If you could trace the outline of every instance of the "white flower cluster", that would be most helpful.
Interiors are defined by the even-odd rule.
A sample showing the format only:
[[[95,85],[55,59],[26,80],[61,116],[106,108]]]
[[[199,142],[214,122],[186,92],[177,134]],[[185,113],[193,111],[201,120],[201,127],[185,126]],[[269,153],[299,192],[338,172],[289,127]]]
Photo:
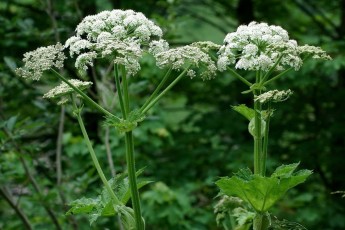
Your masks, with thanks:
[[[61,99],[58,103],[59,105],[67,102],[69,98],[67,96],[72,93],[75,92],[73,88],[70,87],[67,83],[63,82],[62,83],[49,91],[45,94],[44,93],[43,98],[54,98],[61,97]],[[67,81],[77,88],[81,90],[84,90],[90,87],[93,83],[91,82],[87,82],[81,81],[77,79],[72,79]]]
[[[161,52],[163,52],[169,50],[169,46],[168,42],[163,39],[161,39],[157,41],[152,41],[149,45],[149,51],[148,49],[149,53],[150,53],[155,56],[157,54]]]
[[[311,55],[312,58],[316,59],[331,60],[332,58],[323,50],[319,47],[312,46],[308,45],[302,45],[304,46],[299,46],[298,49],[299,53],[309,55]]]
[[[145,17],[142,13],[131,10],[113,10],[111,11],[104,11],[95,15],[85,17],[77,27],[76,31],[76,35],[68,39],[64,46],[69,48],[70,56],[78,55],[75,65],[77,69],[84,70],[93,65],[93,60],[97,58],[108,58],[118,64],[125,65],[129,75],[133,75],[140,70],[139,60],[143,53],[143,47],[148,46],[154,46],[161,38],[163,34],[161,28],[156,25]]]
[[[274,90],[268,91],[262,94],[261,94],[254,99],[254,101],[258,101],[263,104],[270,101],[271,102],[281,102],[286,100],[291,96],[293,92],[290,89],[285,91]]]
[[[24,66],[15,70],[16,74],[25,78],[36,80],[40,79],[44,71],[48,70],[53,67],[59,68],[63,68],[63,63],[66,58],[63,52],[64,47],[60,43],[56,43],[58,44],[45,47],[41,47],[33,51],[25,53],[23,58]]]
[[[195,46],[189,45],[185,46],[171,49],[155,54],[156,61],[158,67],[163,68],[168,67],[172,67],[172,69],[179,70],[186,68],[189,68],[186,75],[192,78],[197,74],[194,69],[198,68],[201,72],[201,79],[209,79],[213,78],[216,74],[217,67],[215,63],[208,54],[199,48]]]
[[[224,40],[224,44],[219,50],[218,69],[222,71],[226,70],[227,66],[231,64],[235,64],[235,68],[240,69],[258,71],[256,70],[269,71],[279,60],[276,70],[282,70],[287,67],[291,67],[297,70],[300,68],[303,63],[301,56],[303,54],[310,54],[314,58],[321,58],[328,59],[326,53],[317,47],[311,46],[301,46],[300,48],[295,40],[290,40],[287,31],[279,26],[270,25],[263,23],[252,22],[248,25],[243,25],[239,26],[236,32],[227,34]]]

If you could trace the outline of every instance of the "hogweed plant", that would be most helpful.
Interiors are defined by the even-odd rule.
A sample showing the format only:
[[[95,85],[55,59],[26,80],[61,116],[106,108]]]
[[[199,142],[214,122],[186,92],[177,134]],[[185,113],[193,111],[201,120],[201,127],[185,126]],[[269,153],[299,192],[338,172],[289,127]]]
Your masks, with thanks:
[[[269,210],[289,189],[303,182],[313,173],[309,170],[300,170],[296,172],[299,163],[279,166],[270,176],[266,176],[266,162],[268,154],[268,142],[270,123],[276,104],[287,100],[293,92],[289,89],[281,91],[269,88],[272,83],[292,70],[298,71],[305,61],[310,58],[327,60],[331,58],[321,48],[307,45],[299,46],[295,40],[290,40],[287,31],[278,26],[270,26],[265,23],[252,23],[240,26],[236,31],[227,35],[222,46],[209,42],[197,42],[182,47],[170,48],[168,42],[164,40],[161,28],[140,13],[129,10],[112,10],[85,17],[76,29],[76,34],[67,40],[64,45],[58,43],[54,45],[39,48],[24,55],[24,66],[16,70],[18,75],[31,80],[39,81],[45,72],[49,71],[60,80],[61,84],[52,89],[42,97],[57,100],[58,105],[69,103],[78,122],[92,161],[104,186],[97,198],[79,198],[71,203],[71,208],[66,214],[88,214],[90,225],[102,216],[118,216],[124,229],[144,230],[146,226],[141,214],[140,198],[138,190],[150,182],[136,180],[143,170],[136,171],[134,149],[133,131],[146,117],[149,110],[175,85],[185,76],[194,77],[198,75],[204,80],[213,78],[217,71],[227,71],[250,88],[242,93],[253,94],[253,109],[243,105],[233,106],[233,109],[248,119],[248,129],[254,140],[254,173],[249,168],[242,169],[232,177],[221,178],[216,183],[225,196],[215,208],[218,223],[222,222],[225,229],[229,229],[223,220],[230,214],[230,225],[232,229],[248,229],[252,226],[254,230],[264,230],[274,226],[278,228],[292,224],[285,221],[279,221],[270,217]],[[105,125],[112,127],[124,134],[127,171],[108,180],[94,150],[83,121],[82,114],[84,104],[93,108],[103,115]],[[113,70],[113,81],[117,87],[115,93],[121,112],[107,110],[87,95],[87,89],[94,83],[80,80],[77,74],[72,80],[67,78],[57,70],[63,67],[67,59],[66,52],[68,52],[79,75],[99,64],[107,62]],[[140,108],[133,109],[129,89],[129,84],[132,78],[140,74],[141,65],[140,60],[146,55],[151,55],[156,61],[156,66],[166,71],[156,88]],[[256,73],[254,83],[234,70],[240,69]],[[210,54],[218,50],[218,57]],[[304,229],[295,223],[295,229]],[[126,205],[130,199],[132,206]]]
[[[252,226],[254,230],[264,230],[269,228],[278,229],[305,229],[299,225],[276,220],[270,217],[269,210],[288,190],[303,182],[312,174],[312,170],[302,170],[296,171],[299,163],[279,166],[270,176],[266,176],[266,162],[268,154],[268,146],[270,122],[276,103],[284,102],[292,94],[291,90],[279,91],[275,89],[270,89],[271,83],[282,77],[292,70],[298,71],[307,59],[320,59],[327,60],[331,59],[321,48],[307,45],[299,46],[296,41],[289,38],[288,32],[280,27],[263,23],[252,22],[248,25],[242,25],[238,27],[237,31],[227,34],[218,52],[217,66],[220,71],[227,71],[248,86],[248,90],[242,93],[251,93],[253,97],[253,109],[243,105],[233,106],[233,109],[249,120],[248,130],[254,140],[254,154],[253,173],[249,168],[240,170],[231,177],[225,177],[215,182],[225,196],[214,209],[217,214],[217,222],[222,223],[225,229],[248,229]],[[255,72],[255,81],[251,82],[233,69],[247,70],[246,71]],[[225,218],[230,215],[230,225],[224,224]],[[245,206],[241,201],[246,202]]]
[[[118,215],[125,229],[132,229],[141,230],[145,229],[145,223],[142,216],[138,189],[149,183],[148,181],[136,181],[142,170],[136,172],[134,150],[133,130],[145,119],[148,112],[175,84],[185,76],[194,77],[199,74],[202,79],[212,79],[216,74],[217,68],[216,63],[208,54],[209,49],[218,49],[219,46],[209,42],[200,42],[180,47],[169,49],[169,44],[162,39],[163,33],[160,27],[148,19],[141,13],[130,10],[114,10],[110,11],[104,11],[99,14],[85,17],[76,29],[76,34],[67,40],[64,45],[58,43],[54,45],[39,48],[31,52],[24,54],[24,66],[15,70],[18,75],[31,80],[40,80],[45,71],[49,71],[60,80],[61,84],[52,89],[42,97],[56,100],[58,105],[70,103],[73,109],[73,113],[77,120],[91,156],[92,161],[103,184],[103,189],[97,198],[80,198],[71,203],[71,208],[66,214],[88,214],[90,225],[101,216],[113,216]],[[82,112],[84,104],[90,106],[102,114],[105,118],[105,125],[116,128],[120,133],[124,133],[127,168],[127,172],[120,174],[109,180],[105,174],[94,150],[83,121]],[[68,51],[71,58],[67,62],[73,62],[78,73],[85,74],[87,69],[101,62],[107,62],[112,66],[117,98],[120,106],[121,113],[107,110],[87,95],[87,90],[93,83],[82,81],[76,76],[70,80],[57,70],[62,68],[67,58],[64,53]],[[132,109],[130,99],[129,84],[132,78],[140,73],[140,60],[145,55],[150,55],[155,58],[157,66],[166,72],[161,81],[140,109]],[[130,207],[126,205],[129,200],[133,203]],[[175,74],[179,75],[173,78]]]

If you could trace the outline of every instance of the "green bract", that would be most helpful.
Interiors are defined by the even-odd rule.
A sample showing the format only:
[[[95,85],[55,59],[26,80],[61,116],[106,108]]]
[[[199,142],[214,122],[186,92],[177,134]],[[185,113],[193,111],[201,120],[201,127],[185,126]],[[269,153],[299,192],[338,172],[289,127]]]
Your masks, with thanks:
[[[288,190],[305,181],[307,177],[311,175],[313,171],[307,170],[302,170],[294,172],[299,163],[279,166],[270,177],[264,177],[257,174],[253,174],[249,169],[242,169],[235,175],[230,178],[226,177],[219,180],[216,183],[224,194],[231,196],[237,196],[251,205],[253,209],[260,213],[268,211]]]

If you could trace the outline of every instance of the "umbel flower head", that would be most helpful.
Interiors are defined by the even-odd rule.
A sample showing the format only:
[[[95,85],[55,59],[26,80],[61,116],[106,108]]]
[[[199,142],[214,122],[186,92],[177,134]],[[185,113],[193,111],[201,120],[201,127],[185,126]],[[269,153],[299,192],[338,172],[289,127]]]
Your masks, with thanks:
[[[45,94],[44,94],[43,98],[48,98],[52,99],[56,98],[60,98],[62,99],[58,102],[59,106],[61,104],[65,104],[69,99],[69,95],[75,92],[73,88],[70,87],[67,83],[63,82],[62,83],[49,91]],[[67,81],[77,88],[81,90],[84,90],[90,87],[90,86],[94,83],[90,82],[81,81],[77,79],[72,79]]]
[[[290,89],[286,90],[281,90],[283,91],[275,90],[271,90],[261,94],[254,98],[254,101],[258,101],[263,104],[264,103],[271,102],[275,102],[275,103],[284,101],[288,99],[293,93]]]
[[[217,69],[216,65],[209,55],[209,54],[205,52],[200,48],[193,45],[188,45],[163,51],[158,53],[154,55],[156,59],[157,66],[161,68],[171,67],[172,69],[177,70],[188,68],[187,74],[186,75],[190,77],[195,77],[196,73],[194,69],[200,69],[201,73],[201,78],[205,79],[209,79],[213,78],[216,74]]]
[[[219,50],[218,68],[220,71],[224,71],[228,65],[235,64],[235,68],[240,69],[257,71],[260,70],[267,72],[274,66],[276,70],[281,70],[292,67],[297,70],[303,65],[302,56],[309,55],[313,58],[326,59],[331,59],[321,48],[312,46],[298,46],[297,41],[289,39],[288,32],[279,26],[270,25],[263,23],[252,22],[248,25],[242,25],[238,27],[237,31],[226,35],[223,46]],[[275,65],[279,60],[279,64]]]
[[[145,17],[142,13],[131,10],[114,10],[110,11],[104,11],[95,15],[85,17],[76,29],[76,35],[68,39],[64,45],[69,49],[71,56],[78,55],[75,65],[77,69],[84,70],[93,65],[93,60],[97,58],[105,58],[109,59],[115,63],[120,64],[125,66],[129,75],[133,75],[138,72],[140,68],[139,61],[143,53],[143,47],[149,47],[150,43],[160,40],[163,34],[161,28]]]
[[[25,53],[23,58],[24,66],[15,70],[16,74],[22,77],[34,80],[39,80],[41,77],[44,71],[48,70],[53,67],[59,68],[63,68],[63,63],[66,58],[63,52],[64,47],[60,43],[56,43],[58,44],[45,47],[41,47],[33,51]]]

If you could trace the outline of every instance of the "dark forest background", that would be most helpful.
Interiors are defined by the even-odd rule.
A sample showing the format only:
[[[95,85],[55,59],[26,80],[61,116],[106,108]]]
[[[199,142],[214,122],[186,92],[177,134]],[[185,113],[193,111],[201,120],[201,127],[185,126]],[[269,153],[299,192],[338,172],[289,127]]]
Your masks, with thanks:
[[[288,192],[272,211],[277,217],[303,223],[308,229],[317,230],[345,229],[345,201],[337,191],[345,191],[345,56],[345,0],[265,0],[147,0],[143,1],[77,0],[1,0],[0,5],[0,229],[23,229],[23,220],[18,216],[26,217],[35,229],[55,229],[58,222],[62,229],[117,229],[113,218],[102,218],[91,227],[84,216],[69,217],[64,215],[69,202],[82,196],[93,196],[101,187],[78,127],[69,107],[58,107],[53,102],[42,99],[42,94],[58,81],[49,75],[42,83],[26,81],[14,75],[14,69],[22,64],[23,53],[64,40],[73,35],[76,25],[87,15],[117,8],[141,11],[164,29],[166,39],[173,46],[208,40],[221,44],[226,34],[235,30],[238,25],[248,23],[254,20],[282,26],[298,43],[320,46],[332,56],[333,60],[326,62],[307,62],[299,72],[293,72],[276,82],[274,88],[294,90],[294,94],[289,100],[279,106],[272,121],[268,168],[270,172],[281,163],[301,162],[301,168],[313,169],[314,173],[306,183]],[[249,96],[241,94],[246,88],[228,74],[219,74],[216,79],[208,81],[184,78],[154,110],[154,114],[135,131],[137,168],[146,167],[143,177],[155,182],[141,190],[143,209],[148,229],[193,229],[197,230],[217,229],[213,207],[217,201],[218,190],[214,183],[220,176],[230,176],[240,168],[252,165],[252,140],[247,131],[247,121],[230,109],[231,105],[252,103]],[[117,132],[102,125],[102,116],[85,108],[84,118],[96,150],[109,176],[110,171],[104,143],[109,143],[116,171],[120,172],[125,170],[123,139]],[[141,74],[133,79],[130,90],[138,105],[143,103],[143,98],[152,90],[162,73],[150,59],[143,59]],[[104,68],[94,68],[88,75],[94,86],[88,94],[110,110],[116,110],[117,106],[110,103],[112,95]],[[65,71],[68,77],[76,74],[72,64],[67,64]],[[61,173],[56,167],[60,161],[62,166]]]

